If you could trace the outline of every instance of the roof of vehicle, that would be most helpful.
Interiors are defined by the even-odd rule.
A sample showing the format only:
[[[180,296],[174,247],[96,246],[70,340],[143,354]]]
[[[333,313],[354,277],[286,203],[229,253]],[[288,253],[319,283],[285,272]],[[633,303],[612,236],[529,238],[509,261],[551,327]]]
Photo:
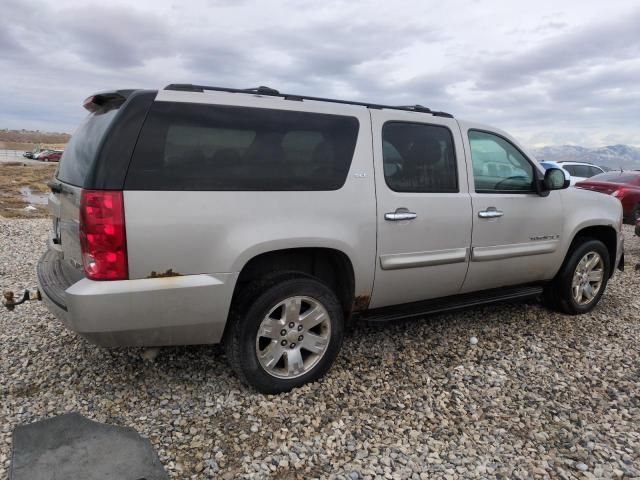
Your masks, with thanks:
[[[164,90],[195,92],[214,91],[255,95],[274,96],[284,98],[285,100],[300,101],[308,100],[340,104],[355,105],[373,109],[391,109],[420,112],[442,117],[453,118],[453,115],[446,112],[432,110],[419,104],[407,106],[394,106],[353,101],[326,98],[302,95],[281,93],[277,90],[264,86],[254,88],[240,89],[221,87],[186,84],[169,84]]]
[[[628,170],[622,171],[617,170],[602,173],[589,178],[579,183],[600,182],[616,183],[627,184],[630,179],[633,179],[635,182],[640,176],[640,171],[632,171]]]
[[[557,161],[556,163],[563,165],[576,165],[591,166],[599,168],[602,168],[592,163],[587,162],[567,161]]]

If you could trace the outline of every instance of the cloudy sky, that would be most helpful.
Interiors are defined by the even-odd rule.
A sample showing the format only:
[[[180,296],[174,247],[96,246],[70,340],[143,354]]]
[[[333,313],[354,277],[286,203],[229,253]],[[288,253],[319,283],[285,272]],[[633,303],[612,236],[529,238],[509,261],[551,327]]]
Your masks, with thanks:
[[[199,83],[241,88],[268,85],[281,91],[394,104],[420,104],[506,129],[530,146],[570,143],[591,146],[624,143],[640,146],[640,2],[636,0],[541,0],[526,2],[487,0],[407,1],[211,0],[181,1],[141,0],[75,1],[69,0],[0,0],[0,128],[24,128],[72,132],[84,114],[81,103],[88,94],[105,89],[138,87],[160,88],[169,83]]]

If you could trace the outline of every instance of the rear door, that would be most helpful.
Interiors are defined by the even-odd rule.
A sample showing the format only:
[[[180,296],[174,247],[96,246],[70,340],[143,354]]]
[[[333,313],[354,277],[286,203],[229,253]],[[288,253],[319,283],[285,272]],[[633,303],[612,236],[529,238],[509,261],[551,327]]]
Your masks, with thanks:
[[[378,246],[374,287],[370,306],[374,308],[435,298],[458,293],[466,275],[471,235],[471,203],[468,193],[463,149],[457,124],[454,119],[396,110],[371,110],[374,144],[375,174],[377,205]]]
[[[548,279],[557,269],[557,250],[560,246],[563,223],[563,208],[560,191],[552,191],[546,196],[540,196],[535,189],[535,164],[504,134],[485,130],[481,127],[465,122],[460,123],[468,159],[470,193],[473,209],[473,227],[471,259],[467,276],[462,291],[469,292]]]

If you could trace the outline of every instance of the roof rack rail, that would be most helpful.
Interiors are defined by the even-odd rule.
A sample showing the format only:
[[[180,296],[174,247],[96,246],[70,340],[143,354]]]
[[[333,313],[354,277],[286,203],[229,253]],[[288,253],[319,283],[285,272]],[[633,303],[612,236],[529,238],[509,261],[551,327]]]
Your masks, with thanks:
[[[280,97],[286,100],[301,101],[306,100],[317,101],[341,104],[361,106],[373,109],[388,109],[429,113],[435,116],[450,118],[454,118],[452,114],[440,111],[434,111],[421,105],[405,106],[394,106],[361,102],[292,94],[281,93],[277,90],[264,86],[245,89],[239,89],[220,87],[198,85],[186,84],[169,84],[163,90],[198,92],[211,91],[218,91],[222,92],[267,95]]]
[[[429,113],[433,112],[427,107],[421,106],[423,105],[415,104],[417,105],[399,106],[397,108],[403,109],[428,113]]]
[[[279,93],[277,90],[264,86],[258,86],[260,87],[244,89],[248,92],[256,93],[260,94],[269,95],[279,95]]]

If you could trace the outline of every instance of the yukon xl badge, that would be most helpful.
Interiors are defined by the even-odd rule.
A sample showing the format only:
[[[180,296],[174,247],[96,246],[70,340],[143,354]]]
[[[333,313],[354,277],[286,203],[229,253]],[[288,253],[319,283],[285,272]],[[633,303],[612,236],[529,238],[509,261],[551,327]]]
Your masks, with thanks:
[[[558,235],[550,235],[538,236],[534,236],[530,237],[530,240],[535,241],[555,240],[559,239],[560,237],[559,233]]]

